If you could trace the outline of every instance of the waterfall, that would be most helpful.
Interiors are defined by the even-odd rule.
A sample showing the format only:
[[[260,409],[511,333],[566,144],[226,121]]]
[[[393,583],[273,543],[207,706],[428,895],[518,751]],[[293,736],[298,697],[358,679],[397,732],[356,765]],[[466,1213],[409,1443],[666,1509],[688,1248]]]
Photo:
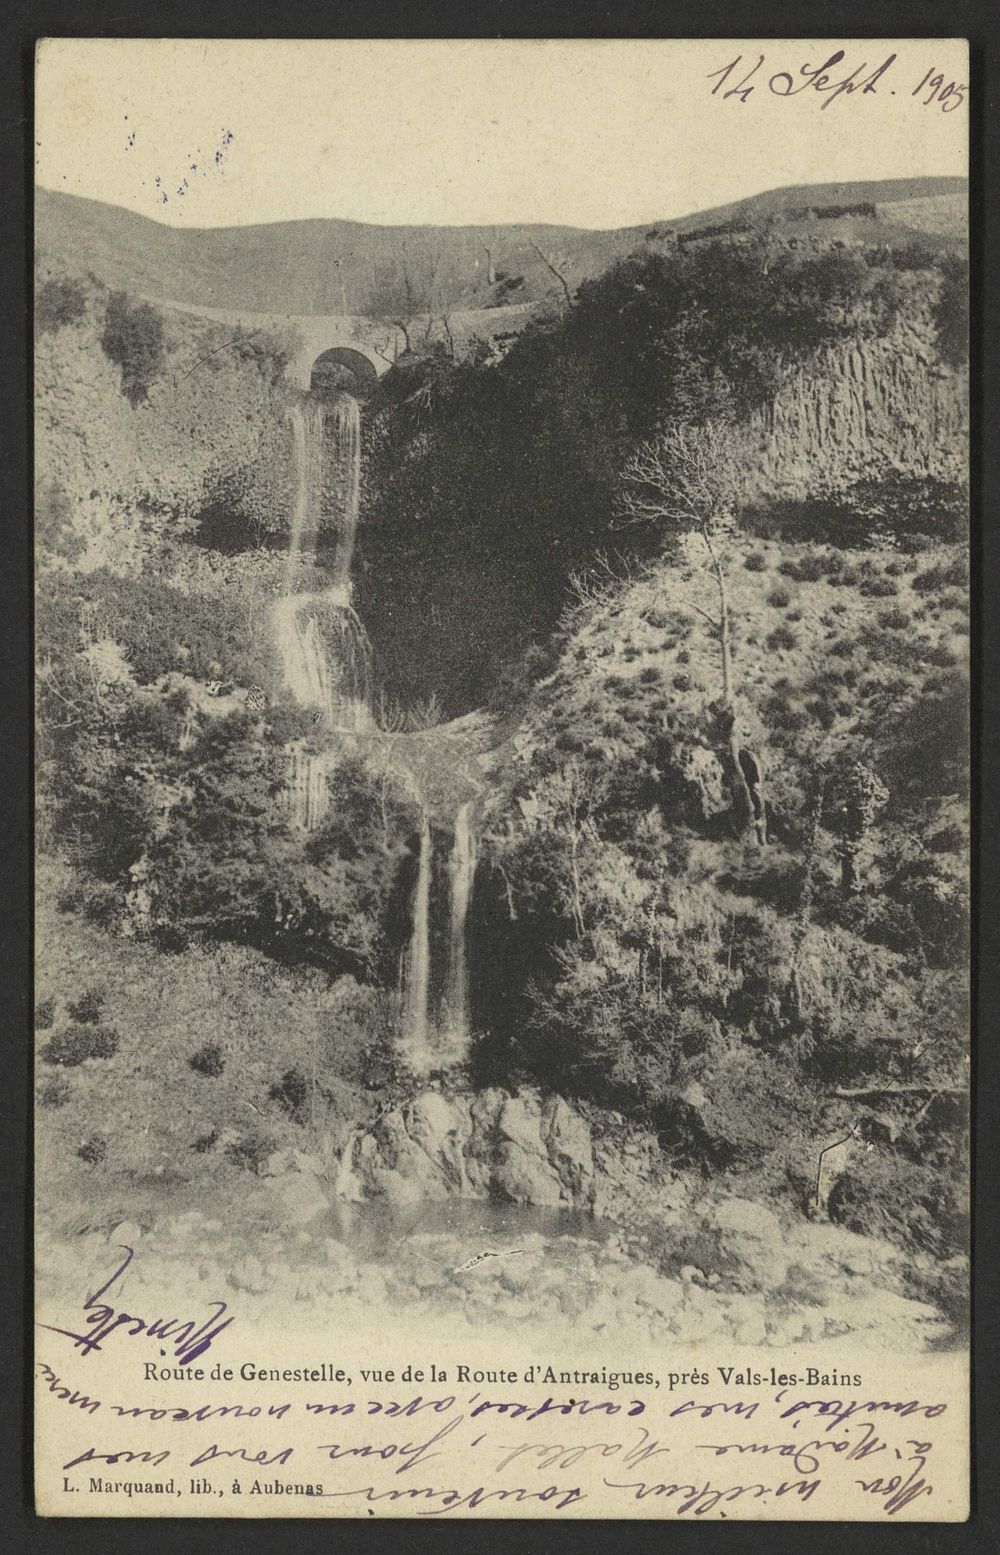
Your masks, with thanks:
[[[316,615],[308,612],[302,602],[313,597],[286,593],[274,606],[274,622],[282,655],[286,683],[297,703],[320,710],[331,725],[334,718],[334,674]]]
[[[426,1070],[429,1064],[430,928],[431,887],[433,842],[429,819],[425,813],[421,832],[418,871],[413,900],[412,923],[405,987],[403,1039],[411,1066],[417,1073]]]
[[[349,599],[351,570],[360,503],[360,408],[357,400],[352,395],[340,394],[335,401],[332,420],[336,455],[336,467],[340,482],[340,521],[336,559],[334,569],[335,586],[346,590]]]
[[[418,867],[412,895],[410,943],[402,964],[402,1045],[411,1069],[424,1074],[435,1064],[446,1066],[467,1057],[470,1021],[466,939],[467,919],[472,896],[476,862],[476,841],[472,828],[472,802],[466,802],[457,811],[447,869],[447,917],[444,902],[438,907],[439,885],[444,880],[444,869],[435,869],[434,837],[426,814],[421,829]]]
[[[364,1196],[355,1168],[355,1155],[358,1144],[364,1136],[364,1130],[355,1130],[349,1136],[341,1152],[334,1184],[334,1194],[337,1199],[349,1202],[360,1202]]]
[[[290,407],[294,484],[289,545],[284,592],[273,606],[272,625],[286,685],[299,705],[312,709],[325,729],[359,733],[371,727],[371,647],[363,625],[351,603],[351,570],[360,502],[360,411],[356,398],[342,392],[330,404],[314,396]],[[328,761],[299,749],[290,756],[289,806],[296,823],[308,827],[318,824],[326,810],[325,778]],[[327,589],[303,591],[303,571],[315,572],[321,529],[332,520],[336,538],[331,581]]]
[[[329,808],[329,792],[326,780],[330,762],[328,753],[309,752],[304,749],[301,743],[296,742],[289,749],[289,773],[286,786],[286,799],[291,823],[308,831],[320,825]]]
[[[298,571],[303,562],[314,562],[323,493],[323,455],[325,428],[325,408],[321,400],[309,399],[305,405],[295,404],[289,410],[293,445],[293,466],[295,485],[286,577],[286,595],[295,595]]]
[[[450,912],[449,959],[445,1001],[445,1013],[452,1046],[459,1048],[462,1057],[467,1046],[469,1022],[467,962],[466,955],[466,922],[472,895],[476,864],[476,843],[471,824],[471,802],[466,802],[459,809],[455,819],[453,842],[449,864]]]

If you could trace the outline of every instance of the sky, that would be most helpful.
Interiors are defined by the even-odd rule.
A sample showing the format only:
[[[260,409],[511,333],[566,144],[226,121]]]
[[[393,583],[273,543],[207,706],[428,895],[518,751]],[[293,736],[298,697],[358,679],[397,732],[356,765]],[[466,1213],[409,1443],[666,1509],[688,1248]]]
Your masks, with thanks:
[[[964,103],[946,112],[940,96],[947,83],[968,81],[964,43],[955,40],[779,41],[210,40],[54,39],[40,44],[36,80],[36,177],[46,187],[115,203],[175,226],[219,226],[315,217],[340,217],[379,223],[443,224],[545,222],[600,228],[667,219],[790,183],[965,174],[967,121]],[[857,70],[858,87],[894,52],[896,58],[868,92],[819,93],[800,69],[821,66],[839,48],[845,59],[827,73],[830,86]],[[787,71],[803,89],[786,97]],[[733,91],[752,69],[746,98]],[[724,81],[716,74],[740,60]]]

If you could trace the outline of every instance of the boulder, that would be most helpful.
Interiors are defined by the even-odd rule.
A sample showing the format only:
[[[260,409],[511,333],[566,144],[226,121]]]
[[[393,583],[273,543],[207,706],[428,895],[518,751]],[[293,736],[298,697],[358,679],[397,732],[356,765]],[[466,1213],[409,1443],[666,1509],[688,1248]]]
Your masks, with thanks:
[[[298,1227],[304,1226],[327,1212],[329,1208],[329,1197],[315,1176],[305,1173],[287,1174],[272,1184],[272,1191],[280,1205],[282,1215],[286,1223]]]
[[[718,1274],[725,1286],[744,1291],[772,1291],[785,1282],[789,1263],[789,1254],[784,1231],[778,1216],[765,1205],[747,1199],[735,1198],[704,1202],[694,1206],[676,1240],[675,1255],[680,1264],[693,1264],[707,1275]]]
[[[143,1235],[142,1228],[135,1222],[124,1221],[119,1224],[109,1233],[108,1240],[109,1245],[115,1248],[126,1247],[136,1248]]]
[[[563,1188],[558,1175],[552,1168],[538,1141],[538,1148],[531,1150],[514,1141],[504,1140],[498,1147],[493,1173],[493,1187],[495,1192],[514,1203],[553,1206],[564,1202]]]

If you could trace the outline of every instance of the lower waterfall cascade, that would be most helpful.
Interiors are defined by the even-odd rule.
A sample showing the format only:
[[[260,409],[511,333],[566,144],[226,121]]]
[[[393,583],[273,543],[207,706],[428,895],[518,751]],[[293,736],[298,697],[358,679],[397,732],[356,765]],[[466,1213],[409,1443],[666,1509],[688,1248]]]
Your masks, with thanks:
[[[403,1045],[410,1068],[417,1074],[466,1058],[470,1032],[469,985],[467,962],[467,920],[472,897],[477,857],[471,801],[464,802],[455,814],[446,868],[442,866],[429,818],[424,817],[420,835],[417,870],[411,903],[411,934],[403,959],[402,996]],[[447,900],[447,926],[434,924],[435,917],[444,918],[442,895]],[[434,890],[439,881],[444,890]]]

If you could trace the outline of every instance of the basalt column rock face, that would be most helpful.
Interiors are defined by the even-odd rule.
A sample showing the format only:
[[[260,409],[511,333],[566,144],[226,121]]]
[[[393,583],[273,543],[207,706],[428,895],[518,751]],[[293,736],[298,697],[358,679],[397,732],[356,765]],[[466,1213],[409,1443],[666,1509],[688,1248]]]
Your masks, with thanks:
[[[820,488],[849,483],[889,468],[910,475],[946,478],[965,467],[968,430],[968,383],[966,374],[952,370],[937,359],[932,320],[909,316],[899,321],[889,336],[825,349],[812,360],[789,372],[770,406],[753,417],[752,428],[761,453],[760,481],[754,495],[808,496]]]

